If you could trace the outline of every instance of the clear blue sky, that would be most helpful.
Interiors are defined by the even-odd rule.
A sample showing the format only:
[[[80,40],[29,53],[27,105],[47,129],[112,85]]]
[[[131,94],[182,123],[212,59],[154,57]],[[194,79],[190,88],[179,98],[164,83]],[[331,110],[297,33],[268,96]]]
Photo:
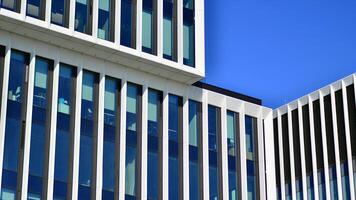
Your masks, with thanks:
[[[275,108],[313,91],[352,73],[356,72],[356,0],[205,0],[205,29],[206,51],[206,77],[205,82],[259,98],[263,100],[263,105]]]

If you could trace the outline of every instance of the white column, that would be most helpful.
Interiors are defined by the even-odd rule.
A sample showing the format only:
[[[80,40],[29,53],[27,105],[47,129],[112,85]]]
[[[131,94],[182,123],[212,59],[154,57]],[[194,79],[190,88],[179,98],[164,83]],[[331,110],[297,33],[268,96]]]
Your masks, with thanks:
[[[205,38],[204,29],[205,31],[204,22],[204,0],[195,0],[195,12],[194,10],[195,16],[194,18],[195,22],[195,65],[200,71],[205,72]]]
[[[141,182],[139,182],[141,189],[141,194],[138,194],[138,199],[144,200],[147,199],[147,166],[148,146],[148,137],[147,132],[148,124],[147,119],[148,121],[148,87],[145,83],[142,88],[142,114],[141,118],[142,122],[142,126],[141,135],[142,133],[140,144],[138,144],[141,148],[141,152],[139,153],[141,161],[141,166],[139,167],[141,174]]]
[[[325,175],[325,180],[326,198],[328,200],[330,200],[331,196],[330,189],[329,168],[328,159],[328,151],[327,147],[326,130],[325,120],[324,101],[324,97],[323,93],[319,90],[320,107],[321,125],[322,138],[323,152],[324,171]]]
[[[60,69],[59,59],[56,59],[54,63],[53,78],[52,89],[51,114],[50,119],[51,117],[50,128],[49,150],[48,155],[49,153],[48,166],[48,183],[46,187],[47,191],[46,193],[47,195],[47,200],[49,200],[53,199],[54,176],[55,158],[56,138],[57,116],[58,97],[59,75],[59,67]]]
[[[228,167],[228,154],[227,135],[227,114],[226,103],[226,99],[224,96],[224,103],[222,108],[221,109],[221,144],[220,142],[221,150],[221,155],[220,153],[221,159],[221,165],[222,177],[219,179],[222,180],[221,185],[218,189],[222,188],[222,191],[220,191],[223,200],[228,200],[229,198],[229,181],[228,176],[229,178]]]
[[[296,199],[296,181],[295,172],[294,153],[293,135],[292,120],[292,115],[290,106],[288,104],[287,108],[288,124],[289,148],[290,162],[291,180],[292,198],[294,200]]]
[[[75,103],[74,126],[74,130],[73,134],[74,134],[73,140],[74,138],[73,145],[74,145],[72,154],[73,155],[72,172],[73,176],[71,178],[71,182],[68,183],[69,187],[71,187],[71,192],[70,196],[71,200],[76,200],[78,196],[79,172],[79,165],[80,143],[80,138],[81,116],[81,105],[82,85],[83,71],[82,67],[78,67],[77,70],[78,70],[76,82],[76,92]]]
[[[245,105],[243,104],[241,109],[239,113],[240,134],[239,147],[240,145],[240,159],[241,171],[240,175],[241,189],[241,195],[242,199],[248,199],[248,194],[247,189],[248,191],[247,184],[247,169],[246,158],[247,160],[246,152],[246,148],[245,129]]]
[[[262,199],[267,199],[265,187],[265,182],[266,184],[265,177],[265,168],[264,145],[264,139],[263,134],[264,136],[263,127],[263,118],[262,107],[258,108],[260,109],[259,114],[257,118],[257,133],[258,137],[256,138],[257,140],[255,143],[257,142],[258,152],[258,157],[257,155],[258,161],[258,166],[259,186],[259,191],[257,191],[259,194],[259,198]]]
[[[23,95],[27,95],[27,102],[22,102],[27,104],[26,105],[26,109],[27,107],[25,121],[26,119],[25,129],[25,133],[19,133],[24,135],[25,136],[21,139],[24,139],[23,155],[23,163],[19,163],[19,165],[22,165],[22,183],[21,188],[16,189],[21,193],[20,199],[27,199],[28,179],[29,171],[30,149],[31,135],[32,119],[33,99],[34,79],[35,67],[36,57],[35,52],[34,50],[31,54],[30,64],[29,66],[26,70],[28,74],[25,75],[27,80],[28,87],[27,94],[23,94]],[[21,173],[21,171],[18,172]]]
[[[117,185],[114,187],[117,187],[118,193],[119,194],[115,195],[115,200],[122,199],[126,198],[125,197],[125,177],[126,157],[126,110],[127,90],[127,82],[125,79],[121,80],[120,103],[120,130],[119,149],[120,155],[118,159],[120,159],[119,166],[119,182],[115,184]]]
[[[319,199],[318,182],[318,175],[317,162],[316,151],[315,138],[314,119],[313,104],[312,100],[310,96],[308,96],[309,117],[310,127],[310,133],[311,147],[312,159],[313,175],[314,189],[314,193],[315,199]],[[320,157],[319,159],[321,159]]]
[[[48,27],[50,25],[51,19],[51,10],[52,0],[44,0],[46,1],[45,12],[45,21]]]
[[[351,138],[349,126],[349,120],[348,105],[347,92],[345,82],[343,79],[341,82],[342,86],[342,90],[343,106],[344,116],[345,134],[346,142],[347,156],[348,164],[349,178],[350,194],[351,200],[354,200],[355,198],[354,190],[354,183],[353,168],[353,164],[351,144]]]
[[[202,149],[202,156],[201,161],[203,173],[201,189],[202,189],[202,199],[207,200],[209,200],[209,195],[210,197],[209,190],[209,160],[208,139],[208,102],[207,91],[203,89],[202,108],[202,126],[201,143],[202,147],[197,149]]]
[[[70,5],[69,6],[69,29],[72,31],[70,32],[74,32],[75,20],[75,8],[76,0],[69,0]]]
[[[139,51],[143,50],[142,49],[142,1],[144,0],[136,0],[137,5],[136,20],[136,49]]]
[[[183,174],[182,180],[183,186],[183,193],[181,194],[183,198],[181,199],[185,200],[189,200],[189,101],[187,96],[183,96],[183,133],[182,138],[183,143],[182,144],[182,148]]]
[[[114,33],[115,43],[118,47],[120,44],[120,40],[121,36],[120,32],[121,28],[121,0],[114,0],[115,2],[115,28]]]
[[[96,169],[95,174],[96,172],[96,183],[92,184],[96,186],[94,189],[95,191],[95,197],[94,195],[90,198],[95,199],[101,199],[102,197],[102,189],[103,161],[103,154],[104,132],[104,105],[105,83],[105,74],[101,73],[100,75],[98,97],[97,96],[98,102],[98,118],[97,116],[98,121],[94,123],[98,123],[97,126],[97,130],[93,133],[97,133],[97,135],[94,135],[93,142],[96,142],[97,149],[96,147],[97,152],[95,152],[96,156],[96,166],[93,166],[93,170]]]
[[[20,8],[20,12],[22,19],[25,19],[26,15],[27,0],[21,0]]]
[[[179,64],[183,64],[183,0],[176,0],[177,2],[177,60]]]
[[[338,133],[337,118],[336,113],[336,109],[335,92],[333,86],[330,86],[331,104],[332,111],[333,135],[334,142],[335,148],[335,161],[336,169],[337,181],[338,193],[338,197],[339,199],[343,199],[342,188],[341,177],[340,160],[340,156],[339,152],[340,152],[339,148]]]
[[[302,108],[300,100],[298,100],[298,113],[299,131],[300,151],[301,165],[302,177],[303,195],[303,199],[307,199],[307,189],[306,170],[305,155],[304,136],[304,132],[303,115]]]
[[[163,1],[159,0],[155,2],[157,2],[157,32],[156,30],[157,36],[157,56],[160,58],[164,57],[163,56]]]
[[[282,126],[281,115],[280,110],[277,110],[277,116],[278,128],[278,132],[279,150],[280,150],[279,155],[280,170],[280,174],[281,182],[280,180],[281,186],[281,194],[282,200],[285,200],[285,194],[286,196],[285,187],[285,183],[284,166],[284,160],[283,143],[283,137]],[[286,153],[288,153],[287,151]]]
[[[11,53],[11,44],[9,44],[6,48],[6,52],[5,56],[3,72],[3,83],[1,87],[2,87],[1,102],[0,123],[0,188],[2,188],[1,184],[2,182],[3,161],[4,152],[5,134],[6,117],[7,109],[8,92],[9,76],[10,65]]]
[[[99,7],[99,0],[93,0],[92,7],[93,5],[92,10],[92,35],[96,40],[98,37],[98,21],[99,15],[98,17],[99,9],[98,11]]]
[[[162,114],[162,132],[163,130],[162,136],[163,134],[162,141],[162,181],[162,195],[161,193],[162,199],[168,199],[169,195],[168,193],[169,187],[169,174],[168,170],[169,166],[169,123],[169,95],[167,91],[163,91]]]

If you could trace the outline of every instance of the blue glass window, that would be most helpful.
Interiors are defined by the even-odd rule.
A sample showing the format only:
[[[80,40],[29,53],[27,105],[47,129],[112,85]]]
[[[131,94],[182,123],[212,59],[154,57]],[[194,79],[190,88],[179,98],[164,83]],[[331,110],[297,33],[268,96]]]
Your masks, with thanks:
[[[218,138],[220,134],[220,125],[219,118],[220,112],[219,108],[209,105],[208,108],[208,130],[209,162],[209,185],[210,199],[218,199],[219,194],[218,169]]]
[[[195,66],[195,28],[194,13],[195,15],[194,6],[194,0],[183,0],[183,63],[186,65],[193,67]]]
[[[256,194],[257,174],[257,169],[256,162],[257,164],[254,146],[255,142],[255,136],[257,135],[257,131],[256,129],[257,127],[256,122],[257,124],[257,119],[249,116],[245,116],[245,128],[246,134],[245,134],[247,165],[247,179],[248,199],[252,200],[257,198]]]
[[[18,166],[18,158],[20,151],[23,147],[20,143],[24,134],[22,127],[22,119],[23,121],[25,111],[22,108],[22,103],[24,103],[26,99],[24,92],[25,90],[25,85],[24,83],[26,71],[29,63],[28,56],[24,53],[12,50],[10,63],[9,82],[8,88],[7,111],[6,116],[4,149],[3,162],[2,178],[1,199],[15,199],[16,197],[17,174]]]
[[[152,54],[156,54],[156,20],[156,0],[143,0],[142,2],[143,6],[142,11],[142,51],[148,53]]]
[[[45,16],[45,12],[46,2],[45,0],[27,0],[27,11],[26,11],[28,16],[29,16],[43,20],[44,20]]]
[[[70,148],[73,123],[74,119],[74,114],[73,116],[74,108],[74,97],[73,95],[75,90],[76,68],[60,63],[59,72],[58,104],[57,111],[57,120],[56,137],[55,156],[54,179],[54,186],[53,197],[57,199],[65,199],[67,192],[67,186],[69,167]]]
[[[200,174],[199,169],[199,146],[200,146],[198,141],[200,137],[201,131],[201,103],[191,100],[189,100],[189,193],[190,199],[200,199],[198,198],[202,195],[200,194],[199,193],[199,178]]]
[[[106,77],[105,82],[104,110],[104,132],[103,167],[103,184],[102,199],[114,199],[115,177],[118,175],[115,175],[115,138],[118,133],[119,129],[119,117],[118,113],[119,103],[119,88],[120,90],[119,84],[120,84],[118,80],[112,78]]]
[[[174,95],[169,95],[169,152],[169,200],[178,200],[179,198],[179,141],[179,137],[181,133],[182,129],[182,123],[181,125],[182,117],[182,98]]]
[[[177,28],[176,11],[176,0],[163,0],[163,58],[171,60],[176,61],[177,58],[176,53],[177,53],[176,46],[176,32]]]
[[[318,172],[318,185],[319,199],[325,200],[326,198],[325,180],[324,170],[322,169],[321,168]]]
[[[92,0],[76,0],[75,9],[75,31],[81,32],[86,34],[91,35],[92,31],[91,29],[92,25]]]
[[[121,45],[128,47],[135,48],[136,48],[136,31],[135,33],[136,27],[135,29],[136,21],[136,8],[135,1],[133,0],[121,0],[121,33],[120,41]]]
[[[47,100],[49,95],[47,87],[48,83],[49,70],[52,70],[53,65],[51,61],[41,58],[37,57],[36,59],[35,70],[34,87],[33,100],[32,123],[31,136],[30,155],[29,168],[28,191],[28,196],[32,198],[40,198],[42,193],[42,185],[43,167],[45,159],[45,153],[46,129],[46,125],[50,125],[46,121],[46,115],[49,102]]]
[[[69,11],[69,0],[52,0],[51,15],[51,22],[54,24],[66,27],[68,27]]]
[[[81,104],[81,125],[80,144],[79,167],[79,178],[78,199],[90,199],[90,188],[92,185],[92,167],[93,149],[94,119],[96,114],[97,102],[96,97],[98,86],[98,74],[91,72],[87,71],[83,71],[82,95]]]
[[[20,8],[21,2],[20,0],[0,0],[1,6],[1,8],[4,8],[9,10],[14,11],[19,13],[20,12]]]
[[[98,21],[98,37],[102,39],[110,41],[114,41],[114,33],[113,35],[115,20],[114,15],[115,1],[113,0],[99,0],[99,4]]]
[[[311,174],[307,176],[307,199],[309,200],[313,200],[315,199],[314,194],[314,184],[313,175]]]
[[[148,94],[148,155],[147,178],[147,195],[150,200],[158,199],[158,189],[159,185],[158,179],[160,171],[158,150],[159,150],[159,138],[162,132],[161,124],[162,125],[161,119],[162,113],[161,115],[162,105],[162,93],[155,90],[149,89]]]
[[[237,126],[238,114],[231,111],[227,111],[227,136],[228,156],[228,169],[229,173],[228,177],[229,183],[229,199],[231,200],[235,200],[238,198],[237,185],[237,172],[236,163],[237,163],[236,140],[237,131],[238,127]]]
[[[338,192],[337,183],[336,170],[336,166],[334,165],[335,166],[330,166],[329,169],[329,175],[330,189],[331,199],[335,199],[334,200],[338,199]]]
[[[140,117],[141,115],[141,102],[142,90],[140,86],[134,84],[128,83],[127,86],[127,96],[126,119],[126,162],[125,167],[126,165],[125,174],[125,199],[136,199],[136,192],[137,188],[136,183],[137,175],[136,170],[137,164],[136,160],[137,156],[137,136],[138,132],[141,127]]]

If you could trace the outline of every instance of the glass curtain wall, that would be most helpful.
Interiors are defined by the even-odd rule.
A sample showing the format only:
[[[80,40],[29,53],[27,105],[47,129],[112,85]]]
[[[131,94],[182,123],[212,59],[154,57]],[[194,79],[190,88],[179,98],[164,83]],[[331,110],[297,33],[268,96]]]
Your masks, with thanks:
[[[168,60],[177,61],[177,8],[177,0],[163,0],[163,57]]]
[[[80,144],[79,167],[79,176],[78,199],[90,199],[91,189],[92,185],[93,155],[93,151],[95,142],[94,138],[96,133],[97,132],[93,129],[97,126],[94,124],[97,120],[97,102],[98,90],[99,74],[84,70],[83,73],[82,91],[81,106],[81,117]]]
[[[214,106],[209,105],[208,108],[208,139],[209,161],[209,185],[210,199],[213,200],[217,200],[219,197],[219,176],[218,163],[220,160],[218,152],[220,152],[219,147],[220,149],[219,141],[221,126],[220,119],[220,109]]]
[[[92,34],[92,0],[76,0],[75,9],[75,22],[74,27],[75,25],[75,31],[76,31],[90,35]]]
[[[195,67],[195,19],[194,21],[195,9],[194,0],[183,0],[183,63],[188,66]]]
[[[147,175],[147,195],[149,200],[157,200],[158,196],[159,188],[161,184],[158,179],[162,170],[159,159],[161,155],[159,155],[162,137],[162,92],[157,91],[149,88],[148,95],[148,152]]]
[[[5,135],[3,159],[1,199],[17,199],[16,194],[17,178],[19,165],[19,161],[22,156],[20,152],[23,152],[23,145],[25,133],[24,126],[21,124],[25,121],[27,84],[25,77],[28,71],[29,61],[29,55],[18,51],[12,50],[11,55],[9,77],[7,106],[5,130]]]
[[[46,0],[27,0],[27,7],[26,12],[28,16],[29,16],[43,20],[44,20],[45,16],[46,2]]]
[[[120,81],[116,79],[110,77],[106,77],[105,82],[104,107],[104,135],[103,158],[103,180],[102,199],[114,199],[115,182],[115,178],[119,175],[115,173],[115,160],[118,159],[118,155],[116,154],[115,141],[118,141],[119,127],[120,129],[119,113],[120,85]]]
[[[72,136],[74,124],[74,113],[75,97],[76,93],[75,89],[76,83],[76,76],[77,72],[76,68],[62,63],[61,62],[59,70],[58,102],[57,113],[56,143],[55,150],[54,182],[53,199],[66,199],[67,190],[68,174],[70,151],[71,147],[70,147]]]
[[[237,137],[239,132],[238,131],[238,114],[231,111],[227,111],[227,136],[228,158],[228,171],[229,193],[229,199],[232,200],[237,200],[238,198],[237,177],[238,179],[237,168],[238,159],[237,150],[237,146],[238,142]]]
[[[251,200],[258,199],[258,193],[257,189],[258,181],[258,176],[257,171],[258,173],[257,161],[258,163],[257,147],[256,142],[257,144],[257,119],[246,115],[245,118],[245,129],[246,133],[245,137],[246,141],[246,147],[247,169],[247,181],[248,199]]]
[[[52,0],[51,13],[51,23],[68,28],[69,20],[69,0]]]
[[[126,153],[125,186],[125,199],[132,200],[136,199],[137,184],[136,183],[137,177],[138,175],[136,171],[137,165],[137,140],[138,134],[141,134],[141,117],[142,87],[128,82],[127,87],[127,99],[126,118],[127,122],[126,123]]]
[[[142,8],[142,51],[148,53],[156,55],[156,44],[157,38],[156,40],[157,33],[156,35],[157,23],[157,0],[142,0],[143,7]]]
[[[169,200],[178,200],[180,197],[179,186],[181,182],[180,174],[179,168],[180,170],[179,153],[180,139],[182,136],[182,98],[174,95],[169,95],[169,152],[169,188],[168,186],[169,194]]]
[[[136,0],[121,0],[121,28],[120,33],[121,35],[120,40],[120,44],[124,46],[132,48],[136,48]]]
[[[99,38],[110,41],[114,41],[114,37],[115,13],[115,0],[99,0],[98,22],[98,38]]]
[[[200,177],[199,162],[199,153],[202,125],[201,116],[202,106],[200,102],[192,101],[194,100],[189,100],[189,195],[190,199],[197,199],[201,198],[199,181]]]
[[[30,151],[29,169],[28,188],[28,199],[41,199],[43,183],[42,182],[42,178],[44,174],[44,165],[47,160],[45,157],[46,146],[47,137],[49,133],[48,129],[50,125],[49,117],[51,105],[50,99],[51,91],[50,87],[52,84],[53,61],[38,57],[36,57],[34,82],[33,99],[32,124],[31,132]]]

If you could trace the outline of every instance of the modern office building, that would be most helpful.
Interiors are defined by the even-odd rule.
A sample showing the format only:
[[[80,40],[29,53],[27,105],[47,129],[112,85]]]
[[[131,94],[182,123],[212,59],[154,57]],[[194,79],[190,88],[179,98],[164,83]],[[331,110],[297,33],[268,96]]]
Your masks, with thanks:
[[[0,0],[0,177],[1,199],[121,199],[173,199],[276,199],[273,127],[273,111],[261,105],[261,100],[199,82],[205,76],[204,51],[204,0]]]
[[[355,96],[356,90],[356,73],[302,97],[273,111],[274,142],[277,191],[277,195],[278,199],[344,199],[355,199],[356,187],[356,104]]]

